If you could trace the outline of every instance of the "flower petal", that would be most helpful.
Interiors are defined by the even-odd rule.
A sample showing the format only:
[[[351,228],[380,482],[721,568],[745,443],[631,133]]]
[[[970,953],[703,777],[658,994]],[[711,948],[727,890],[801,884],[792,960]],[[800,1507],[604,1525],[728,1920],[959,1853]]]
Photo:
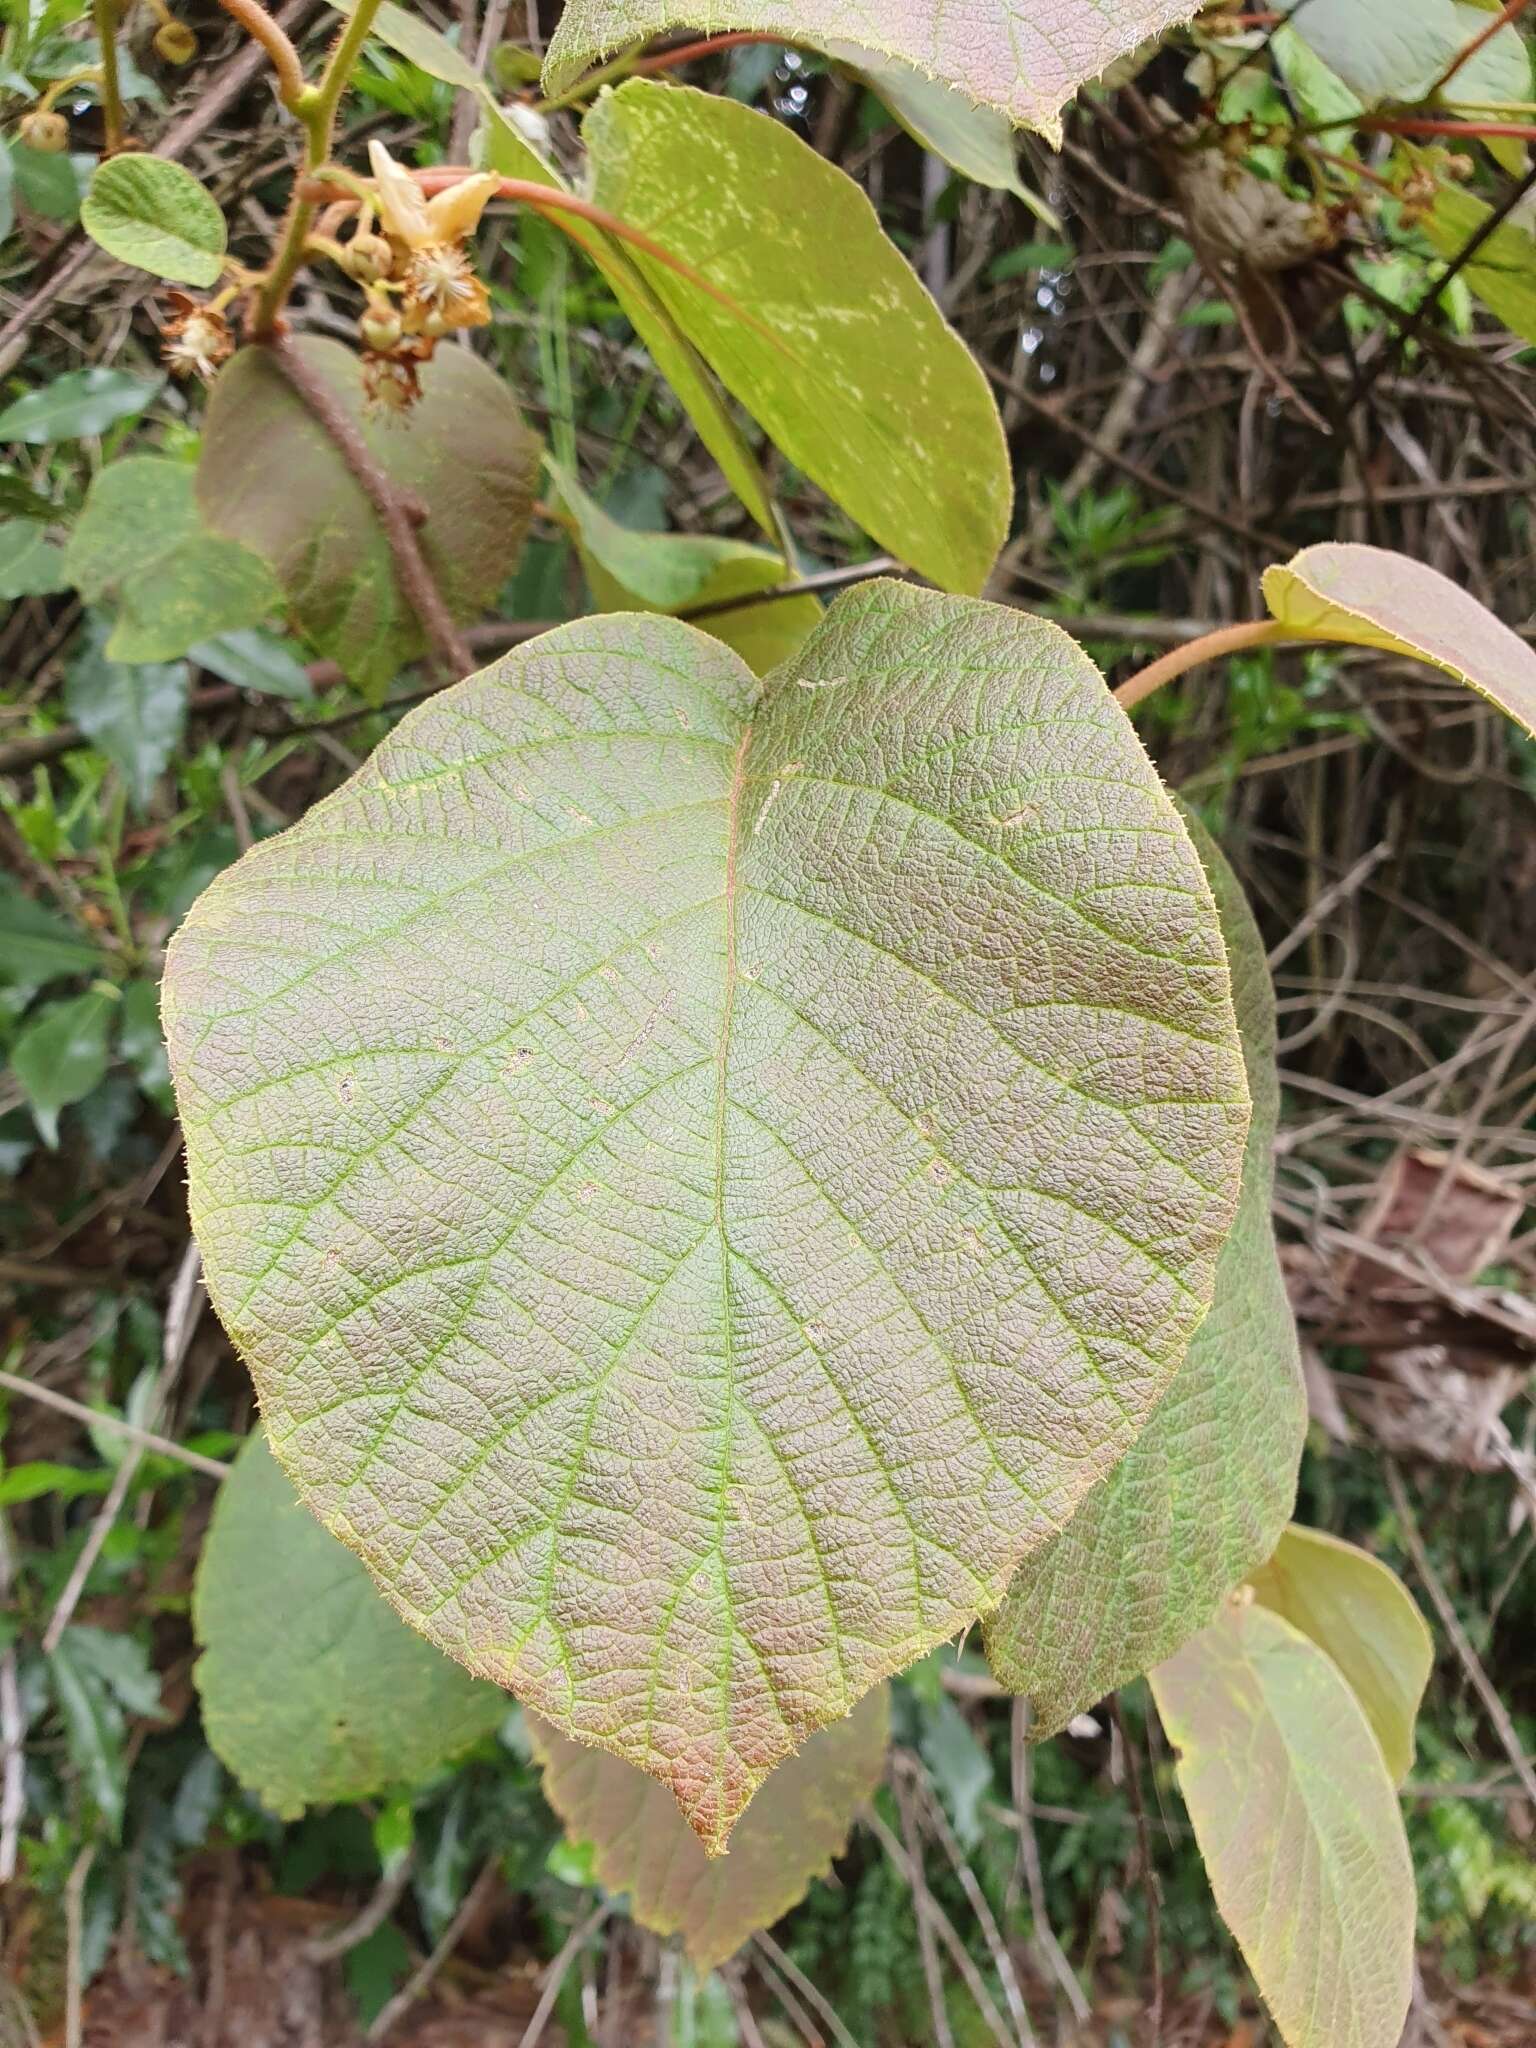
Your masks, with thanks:
[[[427,204],[426,209],[435,239],[446,242],[460,241],[475,229],[488,202],[497,194],[501,181],[497,175],[480,172],[435,195]]]
[[[369,143],[369,161],[375,183],[379,216],[385,232],[414,249],[437,238],[419,187],[407,171],[393,159],[381,141],[374,140]]]

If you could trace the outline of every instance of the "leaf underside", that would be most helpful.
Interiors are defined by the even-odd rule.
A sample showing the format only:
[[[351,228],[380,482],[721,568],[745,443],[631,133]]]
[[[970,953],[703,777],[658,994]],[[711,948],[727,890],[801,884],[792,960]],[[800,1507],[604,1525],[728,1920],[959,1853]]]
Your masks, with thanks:
[[[587,66],[628,44],[676,28],[755,30],[820,44],[834,39],[901,62],[1056,138],[1060,134],[1059,110],[1074,93],[1116,60],[1194,12],[1189,0],[1118,0],[1111,6],[1085,4],[1083,0],[874,0],[854,12],[841,0],[569,0],[548,49],[543,83],[549,93],[565,92]]]
[[[209,1744],[234,1775],[280,1817],[295,1818],[308,1806],[370,1797],[397,1785],[411,1786],[496,1727],[510,1709],[504,1693],[475,1679],[403,1624],[379,1594],[358,1560],[324,1531],[296,1498],[291,1484],[258,1434],[247,1441],[221,1490],[199,1562],[193,1616],[202,1653],[194,1670]]]
[[[1474,597],[1438,571],[1395,552],[1358,543],[1326,542],[1305,548],[1287,564],[1270,566],[1263,578],[1264,597],[1274,618],[1301,633],[1407,655],[1443,669],[1494,703],[1536,738],[1536,652]]]
[[[632,1918],[660,1935],[679,1934],[696,1969],[709,1970],[728,1958],[751,1934],[787,1913],[844,1848],[857,1809],[872,1795],[882,1776],[889,1733],[889,1693],[883,1685],[863,1697],[849,1716],[817,1732],[773,1774],[772,1796],[752,1805],[733,1835],[728,1855],[710,1858],[663,1786],[619,1758],[571,1741],[531,1715],[527,1729],[544,1770],[544,1793],[574,1838],[593,1842],[597,1875],[607,1891],[628,1893]]]
[[[1412,1991],[1415,1897],[1413,1873],[1395,1792],[1365,1714],[1331,1658],[1281,1617],[1258,1604],[1236,1605],[1150,1675],[1159,1713],[1178,1754],[1177,1773],[1220,1911],[1241,1947],[1287,2048],[1397,2048]]]
[[[580,1739],[600,1743],[669,1783],[706,1846],[717,1850],[765,1772],[877,1683],[997,1601],[1012,1570],[1126,1449],[1167,1384],[1204,1309],[1235,1199],[1249,1108],[1214,902],[1180,819],[1098,672],[1055,625],[1002,608],[880,582],[844,596],[764,692],[731,650],[675,620],[619,614],[561,628],[412,713],[344,789],[216,880],[172,942],[164,1011],[210,1292],[256,1378],[274,1448],[306,1499],[424,1633]]]
[[[1215,1617],[1232,1588],[1273,1553],[1291,1511],[1308,1416],[1296,1335],[1271,1222],[1272,1145],[1279,1109],[1273,998],[1262,940],[1235,874],[1197,819],[1185,814],[1221,913],[1253,1108],[1238,1213],[1217,1263],[1214,1300],[1168,1391],[1126,1457],[1085,1499],[1065,1529],[1026,1558],[999,1609],[983,1622],[985,1649],[993,1671],[1012,1692],[1030,1695],[1034,1736],[1053,1736],[1077,1714],[1162,1660]]]

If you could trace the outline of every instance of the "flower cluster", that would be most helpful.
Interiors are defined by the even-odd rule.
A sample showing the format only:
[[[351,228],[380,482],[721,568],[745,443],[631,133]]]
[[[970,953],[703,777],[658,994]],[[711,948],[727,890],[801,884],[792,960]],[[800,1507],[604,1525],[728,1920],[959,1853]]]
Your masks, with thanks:
[[[444,334],[489,323],[489,301],[466,244],[500,181],[490,173],[472,176],[429,199],[379,141],[369,144],[375,191],[345,252],[348,269],[367,288],[367,306],[360,322],[366,387],[373,402],[398,410],[408,408],[419,394],[419,370]]]

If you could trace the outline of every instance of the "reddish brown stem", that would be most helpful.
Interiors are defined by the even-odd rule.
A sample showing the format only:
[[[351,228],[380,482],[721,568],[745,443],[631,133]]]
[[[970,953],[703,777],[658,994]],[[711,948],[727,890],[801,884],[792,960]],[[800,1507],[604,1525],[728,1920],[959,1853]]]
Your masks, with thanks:
[[[734,47],[745,45],[785,45],[789,40],[783,35],[740,30],[676,46],[640,59],[631,66],[629,76],[651,75],[707,58]]]
[[[1175,649],[1143,668],[1117,687],[1114,693],[1121,706],[1128,710],[1165,684],[1204,662],[1248,648],[1309,637],[1296,635],[1274,620],[1268,619],[1225,626]]]
[[[1477,139],[1484,138],[1508,138],[1536,142],[1536,125],[1531,124],[1411,117],[1368,115],[1355,124],[1362,129],[1411,137],[1424,136]]]
[[[649,235],[595,204],[560,188],[531,181],[503,178],[499,183],[498,197],[525,204],[558,227],[562,225],[559,216],[564,213],[590,222],[620,240],[629,243],[706,294],[734,317],[752,328],[776,347],[784,350],[783,340],[746,308],[692,266]],[[477,174],[463,166],[435,166],[412,173],[426,194],[433,195]],[[322,176],[305,180],[299,189],[301,198],[316,205],[356,197],[355,190],[325,183]]]
[[[1530,3],[1530,0],[1507,0],[1507,4],[1462,48],[1425,97],[1443,93],[1447,85],[1478,51],[1506,26],[1520,15]]]
[[[277,80],[279,96],[285,106],[293,108],[305,89],[306,83],[297,50],[283,28],[257,0],[220,0],[220,4],[262,48],[272,64]]]
[[[421,550],[407,507],[373,456],[356,422],[340,407],[288,336],[278,335],[263,344],[308,410],[332,441],[380,519],[400,588],[418,619],[438,660],[459,677],[473,669],[473,658]]]

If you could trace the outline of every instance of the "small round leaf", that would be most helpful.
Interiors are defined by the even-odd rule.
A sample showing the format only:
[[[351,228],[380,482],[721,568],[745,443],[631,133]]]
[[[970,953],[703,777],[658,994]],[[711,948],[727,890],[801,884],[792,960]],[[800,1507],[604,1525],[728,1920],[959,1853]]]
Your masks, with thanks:
[[[223,268],[227,237],[224,215],[208,190],[181,165],[155,156],[132,154],[105,160],[95,174],[81,209],[82,224],[95,242],[116,258],[161,278],[202,287],[214,285]]]

